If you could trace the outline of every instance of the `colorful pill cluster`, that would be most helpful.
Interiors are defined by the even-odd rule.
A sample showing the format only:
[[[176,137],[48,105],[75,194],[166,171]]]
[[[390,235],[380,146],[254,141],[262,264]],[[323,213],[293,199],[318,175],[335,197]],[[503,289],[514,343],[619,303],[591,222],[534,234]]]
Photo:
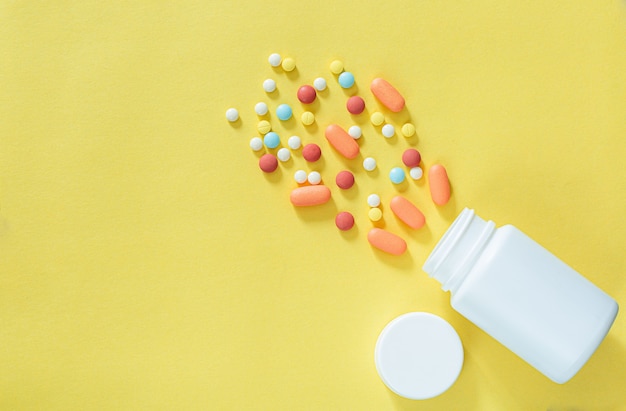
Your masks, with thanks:
[[[299,154],[313,169],[323,156],[319,141],[304,144],[300,136],[294,135],[287,140],[287,147],[281,147],[281,138],[268,119],[270,108],[266,102],[260,101],[254,107],[254,111],[259,118],[256,129],[260,135],[250,138],[249,145],[254,152],[267,151],[258,158],[259,168],[265,173],[272,173],[278,169],[280,162],[287,163],[292,159],[292,152],[300,150]],[[308,207],[319,206],[329,202],[332,196],[331,188],[323,183],[322,173],[314,169],[310,171],[299,169],[292,175],[297,185],[290,193],[290,202],[296,207]],[[392,255],[401,255],[407,250],[407,243],[402,237],[378,226],[384,217],[379,194],[370,194],[367,199],[369,210],[367,214],[374,226],[369,230],[367,238],[372,247]],[[363,134],[361,127],[355,124],[345,128],[338,124],[329,124],[323,127],[325,140],[332,149],[347,160],[354,160],[362,154],[359,142]],[[299,115],[301,122],[306,128],[316,122],[315,113],[321,93],[329,87],[324,77],[317,77],[309,84],[301,84],[294,95],[304,109]],[[356,81],[354,74],[346,70],[342,61],[334,59],[329,67],[339,86],[353,95],[347,98],[345,106],[347,112],[355,118],[366,112],[366,103],[363,97],[354,93]],[[389,170],[389,179],[393,185],[402,185],[408,176],[414,180],[420,180],[424,175],[421,153],[412,147],[403,152],[400,163]],[[392,113],[402,112],[407,103],[399,91],[385,79],[379,77],[371,81],[369,90],[382,107]],[[396,218],[408,228],[418,230],[426,224],[426,219],[421,210],[406,197],[396,194],[389,203],[389,208]],[[441,164],[433,164],[428,171],[428,183],[432,201],[438,206],[443,206],[449,201],[451,193],[450,185],[446,169]],[[387,120],[382,111],[371,111],[368,119],[384,138],[390,139],[399,134],[407,138],[414,136],[416,132],[415,126],[409,122],[402,124],[399,129]],[[279,71],[290,72],[296,69],[295,59],[289,57],[283,58],[279,53],[272,53],[268,58],[270,66]],[[334,181],[339,190],[350,190],[356,183],[355,174],[349,170],[341,170],[335,176]],[[335,217],[335,224],[340,231],[350,231],[355,225],[354,215],[347,211],[340,211]],[[292,121],[293,116],[298,117],[291,105],[282,101],[274,109],[275,117],[282,122]],[[362,159],[362,168],[366,171],[365,175],[374,173],[378,165],[374,157],[368,156]],[[262,84],[263,89],[268,95],[277,91],[277,82],[269,77]],[[239,111],[235,108],[227,108],[226,119],[233,124],[239,121]]]

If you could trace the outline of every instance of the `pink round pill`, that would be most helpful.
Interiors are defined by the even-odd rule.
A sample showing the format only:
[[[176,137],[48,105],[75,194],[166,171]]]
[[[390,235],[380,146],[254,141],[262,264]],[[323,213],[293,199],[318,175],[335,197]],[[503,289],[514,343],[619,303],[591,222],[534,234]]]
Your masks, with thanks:
[[[365,103],[363,99],[359,96],[352,96],[347,100],[346,107],[348,111],[352,114],[359,114],[363,112],[365,108]]]
[[[405,150],[402,156],[402,160],[404,164],[408,167],[417,167],[421,161],[421,156],[419,152],[415,149],[408,149],[406,150]]]
[[[308,85],[303,85],[298,89],[297,93],[297,97],[299,101],[305,104],[309,104],[313,102],[316,98],[316,92],[314,88],[312,86]]]
[[[312,143],[304,146],[303,151],[302,149],[302,154],[305,160],[309,162],[314,162],[318,160],[321,156],[321,150],[319,146],[316,144]]]
[[[351,188],[354,184],[355,180],[354,175],[349,171],[345,170],[340,172],[336,175],[336,183],[339,188],[343,189],[347,189]]]
[[[350,230],[354,225],[354,218],[352,214],[348,212],[342,212],[338,213],[335,219],[335,223],[336,225],[340,230],[345,231]]]
[[[272,154],[267,153],[260,157],[259,162],[259,166],[262,171],[268,173],[270,173],[276,170],[278,166],[278,161],[276,157]]]

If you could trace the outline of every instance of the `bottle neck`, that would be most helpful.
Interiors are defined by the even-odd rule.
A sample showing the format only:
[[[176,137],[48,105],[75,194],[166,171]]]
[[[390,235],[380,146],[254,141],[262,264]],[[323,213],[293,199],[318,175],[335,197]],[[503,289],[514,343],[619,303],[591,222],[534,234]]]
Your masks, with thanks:
[[[440,240],[424,264],[423,270],[442,284],[442,290],[455,292],[463,281],[474,265],[495,231],[495,223],[491,221],[486,221],[476,215],[472,209],[465,208],[454,221]]]

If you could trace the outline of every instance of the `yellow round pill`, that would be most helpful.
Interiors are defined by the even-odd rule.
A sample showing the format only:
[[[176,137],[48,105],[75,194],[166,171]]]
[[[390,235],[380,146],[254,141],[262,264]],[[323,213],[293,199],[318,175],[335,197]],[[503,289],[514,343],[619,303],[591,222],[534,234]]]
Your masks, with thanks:
[[[385,119],[384,115],[380,112],[373,112],[370,118],[372,124],[376,126],[382,125],[385,120]]]
[[[295,60],[292,58],[288,57],[284,59],[282,63],[282,67],[285,71],[289,72],[294,70],[296,66]]]
[[[403,125],[401,130],[403,135],[406,137],[410,137],[414,135],[416,131],[415,127],[414,125],[410,123],[407,123]]]
[[[314,123],[315,119],[315,117],[313,113],[309,111],[304,111],[301,116],[301,120],[304,125],[310,125]]]
[[[344,67],[343,62],[339,60],[335,60],[331,62],[330,67],[330,71],[334,74],[340,74],[342,71],[343,73]]]
[[[382,211],[379,209],[381,208],[373,207],[375,208],[371,208],[368,213],[368,216],[370,220],[375,222],[380,220],[382,217]]]
[[[270,130],[271,132],[271,125],[267,120],[263,120],[259,122],[257,126],[257,130],[262,134],[267,134]]]

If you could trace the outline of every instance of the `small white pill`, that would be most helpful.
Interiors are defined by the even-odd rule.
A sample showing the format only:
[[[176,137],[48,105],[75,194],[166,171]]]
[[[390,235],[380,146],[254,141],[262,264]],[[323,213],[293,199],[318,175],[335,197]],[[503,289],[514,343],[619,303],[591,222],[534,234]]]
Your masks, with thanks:
[[[266,79],[263,83],[263,88],[266,92],[270,93],[276,90],[276,82],[272,79]]]
[[[307,180],[307,174],[305,170],[297,170],[294,175],[294,177],[295,181],[299,184],[302,184],[306,182]]]
[[[294,136],[296,135],[292,136],[288,139],[288,145],[292,150],[296,150],[300,148],[301,146],[301,138],[298,136]]]
[[[230,122],[234,122],[238,120],[239,116],[239,115],[238,111],[234,108],[228,108],[226,112],[226,119]]]
[[[250,148],[254,151],[258,151],[262,149],[263,147],[263,141],[261,138],[257,137],[253,137],[250,141]]]
[[[412,179],[417,180],[421,179],[423,175],[423,169],[418,166],[410,169],[409,174]]]
[[[284,148],[279,149],[276,155],[277,155],[277,157],[280,161],[285,162],[289,160],[291,156],[291,151],[290,153],[289,149],[282,147]]]
[[[318,91],[322,91],[326,89],[327,85],[325,78],[319,77],[315,79],[313,83],[314,88]]]
[[[277,53],[273,53],[269,56],[268,60],[269,64],[273,67],[277,67],[280,66],[282,59],[282,57]]]
[[[370,207],[377,207],[380,205],[381,201],[380,196],[376,194],[370,194],[367,199],[367,202]]]
[[[384,137],[389,138],[393,137],[395,133],[395,129],[393,125],[389,124],[385,124],[382,128],[382,130],[381,130]]]
[[[359,139],[362,135],[362,131],[360,127],[356,125],[354,125],[350,127],[348,131],[348,134],[355,139]]]
[[[268,107],[266,103],[262,102],[258,102],[255,106],[255,111],[258,116],[262,116],[268,113]]]
[[[373,171],[376,167],[376,161],[375,159],[371,157],[366,157],[363,162],[363,166],[366,171]]]
[[[310,172],[307,179],[308,179],[309,183],[313,185],[317,185],[320,184],[322,178],[320,173],[316,171],[311,171],[313,172]]]

